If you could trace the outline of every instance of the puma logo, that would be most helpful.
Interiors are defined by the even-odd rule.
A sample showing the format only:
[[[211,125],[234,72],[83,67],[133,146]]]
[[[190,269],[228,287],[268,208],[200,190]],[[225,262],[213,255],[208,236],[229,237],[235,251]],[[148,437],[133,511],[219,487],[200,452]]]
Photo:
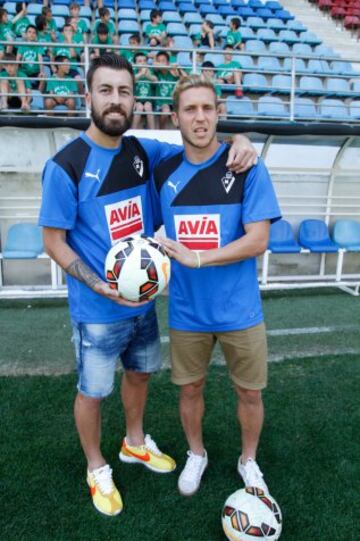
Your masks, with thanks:
[[[177,187],[180,182],[179,180],[175,185],[172,181],[168,181],[167,183],[169,187],[173,189],[176,194],[177,192]]]
[[[100,169],[97,169],[96,173],[95,174],[90,172],[85,172],[85,177],[88,178],[93,178],[100,182],[100,178],[99,177],[100,173]]]

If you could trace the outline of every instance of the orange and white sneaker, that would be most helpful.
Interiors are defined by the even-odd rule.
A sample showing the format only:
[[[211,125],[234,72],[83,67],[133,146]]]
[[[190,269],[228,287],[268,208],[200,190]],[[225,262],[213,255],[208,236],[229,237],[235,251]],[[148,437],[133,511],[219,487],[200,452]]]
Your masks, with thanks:
[[[119,514],[123,508],[123,503],[119,492],[113,482],[112,475],[112,470],[108,464],[96,469],[91,472],[87,471],[87,480],[94,505],[99,512],[109,516],[114,516]]]
[[[121,449],[119,455],[120,460],[127,463],[140,463],[152,471],[159,473],[168,473],[173,471],[176,467],[175,461],[169,456],[161,452],[150,435],[145,435],[144,444],[139,446],[131,446],[126,442],[126,436],[123,440]]]

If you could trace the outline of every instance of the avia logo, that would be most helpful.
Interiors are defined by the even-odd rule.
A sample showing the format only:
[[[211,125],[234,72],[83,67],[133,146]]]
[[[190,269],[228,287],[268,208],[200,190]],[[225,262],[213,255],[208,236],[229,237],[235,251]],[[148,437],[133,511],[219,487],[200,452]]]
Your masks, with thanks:
[[[85,177],[88,178],[93,178],[100,182],[100,176],[99,178],[100,173],[100,169],[97,169],[96,173],[86,172],[85,173]]]
[[[140,157],[136,155],[133,162],[133,166],[140,177],[143,177],[144,169],[144,164]]]
[[[119,240],[134,234],[140,234],[144,232],[143,221],[143,216],[142,205],[140,196],[136,196],[136,197],[123,201],[104,206],[110,235],[112,243],[114,243]]]
[[[192,250],[206,250],[220,247],[220,214],[201,214],[199,215],[175,215],[174,217],[177,241],[181,243]]]
[[[177,194],[177,187],[180,183],[182,181],[178,181],[175,185],[172,181],[168,181],[167,184],[168,186],[174,190],[175,194]]]
[[[225,175],[221,180],[222,183],[225,190],[227,194],[229,193],[235,181],[235,177],[231,171],[227,171]]]

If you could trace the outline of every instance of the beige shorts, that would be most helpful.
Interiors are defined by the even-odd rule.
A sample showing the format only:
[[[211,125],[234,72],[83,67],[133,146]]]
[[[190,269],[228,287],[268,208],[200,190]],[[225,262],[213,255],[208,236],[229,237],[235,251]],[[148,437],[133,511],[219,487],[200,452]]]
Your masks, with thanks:
[[[189,384],[204,378],[210,361],[213,348],[218,340],[227,364],[231,379],[242,388],[253,390],[260,390],[266,387],[267,381],[267,344],[265,326],[262,322],[261,324],[243,330],[226,332],[192,332],[169,329],[172,371],[171,378],[174,384],[181,385]]]

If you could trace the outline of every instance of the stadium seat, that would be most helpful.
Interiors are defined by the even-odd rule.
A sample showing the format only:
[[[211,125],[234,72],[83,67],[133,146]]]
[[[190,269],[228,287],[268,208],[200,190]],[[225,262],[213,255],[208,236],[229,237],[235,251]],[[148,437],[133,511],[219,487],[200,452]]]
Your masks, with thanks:
[[[292,30],[298,33],[304,32],[308,29],[304,26],[304,24],[299,21],[295,20],[289,20],[287,24],[287,28],[288,30]]]
[[[301,247],[295,239],[293,231],[291,226],[289,222],[283,219],[281,219],[271,224],[268,248],[271,252],[276,253],[298,253],[301,251]]]
[[[305,31],[300,34],[300,39],[303,43],[307,43],[311,45],[317,45],[321,44],[321,39],[312,32],[309,31]]]
[[[193,49],[193,43],[190,37],[189,36],[175,35],[174,37],[175,47],[179,49]]]
[[[301,76],[299,83],[299,94],[311,96],[316,95],[324,95],[324,89],[322,80],[318,77],[306,76]]]
[[[16,12],[16,2],[11,2],[7,1],[9,2],[5,2],[2,7],[7,10],[7,12],[11,15],[15,14]]]
[[[349,97],[352,95],[352,91],[350,91],[350,84],[347,79],[339,78],[328,78],[326,82],[326,91],[328,96],[341,97]]]
[[[301,246],[308,249],[312,252],[321,253],[336,253],[339,249],[339,245],[331,240],[326,223],[322,220],[318,219],[306,219],[300,223],[298,240]]]
[[[291,77],[292,76],[288,75],[277,74],[272,77],[272,82],[271,86],[272,86],[271,90],[273,94],[289,94],[291,89]]]
[[[305,73],[307,71],[305,63],[303,59],[299,58],[295,58],[295,70],[297,74],[301,73]],[[284,71],[288,71],[291,72],[292,68],[292,58],[285,58],[284,61]]]
[[[202,24],[203,20],[199,13],[195,12],[196,13],[190,12],[186,12],[184,15],[183,20],[184,24],[188,25],[193,24]]]
[[[80,17],[84,17],[90,19],[92,18],[92,11],[90,7],[88,6],[81,6],[80,9]]]
[[[277,72],[282,71],[282,67],[281,67],[279,59],[277,57],[265,56],[260,56],[259,58],[258,56],[258,61],[257,66],[259,70],[269,72]]]
[[[118,0],[117,5],[118,9],[124,8],[129,9],[136,9],[136,4],[135,0]],[[110,4],[110,6],[114,7],[114,1],[107,2]],[[149,0],[145,0],[150,4],[154,5],[154,3],[153,2],[149,2]],[[152,7],[148,8],[151,9],[151,8]]]
[[[257,31],[256,38],[256,39],[260,39],[266,43],[274,42],[278,41],[278,38],[273,30],[269,28],[261,28]]]
[[[243,78],[242,85],[244,91],[254,93],[265,93],[269,92],[269,86],[266,78],[264,75],[257,73],[246,73]]]
[[[237,8],[245,7],[246,6],[246,2],[243,0],[231,0],[231,3],[232,7]]]
[[[264,52],[266,52],[266,47],[264,42],[260,40],[250,40],[245,43],[245,48],[246,52],[256,53],[260,54]]]
[[[346,75],[354,75],[354,70],[350,62],[342,61],[338,60],[340,61],[335,61],[331,62],[331,71],[333,74]]]
[[[252,17],[256,15],[256,12],[251,7],[245,6],[243,7],[239,7],[237,10],[237,12],[238,16],[244,19],[247,19],[248,17]]]
[[[245,117],[252,117],[256,116],[256,112],[254,108],[253,102],[248,97],[244,97],[241,99],[237,99],[230,95],[226,100],[226,107],[228,115],[231,115]]]
[[[266,28],[267,26],[267,25],[260,17],[256,17],[252,16],[247,19],[247,25],[252,28],[255,29]]]
[[[352,120],[357,121],[360,119],[360,100],[353,100],[350,104],[349,108],[350,116]]]
[[[120,45],[125,45],[125,46],[129,45],[129,39],[132,34],[126,33],[120,35],[119,42]]]
[[[339,54],[335,52],[332,48],[324,45],[325,44],[321,44],[314,47],[314,54],[321,56],[332,57],[339,57]]]
[[[201,5],[199,9],[200,14],[205,18],[210,14],[216,14],[218,13],[216,8],[212,5],[207,5],[203,4],[205,5]]]
[[[252,8],[259,8],[263,7],[263,2],[262,4],[261,0],[248,0],[248,4],[247,5]]]
[[[180,14],[189,13],[198,13],[196,7],[191,3],[180,3],[178,6],[178,10]]]
[[[278,31],[286,28],[284,21],[280,20],[282,19],[273,18],[275,19],[270,19],[267,23],[267,27]]]
[[[177,11],[177,8],[173,2],[165,1],[160,1],[159,4],[158,8],[164,15],[165,13],[166,12]]]
[[[196,36],[201,33],[201,24],[191,24],[188,30],[189,35],[193,37]]]
[[[245,26],[241,28],[242,41],[245,42],[249,40],[255,40],[256,38],[256,34],[252,28],[247,26]]]
[[[339,245],[349,251],[360,251],[360,222],[353,220],[344,219],[342,220],[336,220],[333,231],[333,240]]]
[[[214,25],[218,25],[223,26],[224,22],[223,18],[218,14],[210,14],[206,16],[206,20],[211,21]]]
[[[292,52],[297,56],[304,57],[308,57],[313,55],[312,49],[310,45],[309,44],[301,43],[295,43],[292,48]]]
[[[264,116],[286,118],[289,116],[284,103],[281,99],[275,96],[261,96],[258,101],[258,116]]]
[[[254,61],[252,57],[248,55],[240,55],[235,58],[239,61],[241,65],[243,70],[251,70],[255,69],[255,66]]]
[[[119,20],[137,20],[137,14],[135,10],[134,9],[126,8],[120,8],[118,12],[118,16]]]
[[[290,55],[290,49],[288,44],[284,42],[271,42],[268,47],[269,53],[271,53],[279,55]]]
[[[295,118],[310,120],[314,121],[313,120],[317,118],[317,114],[316,107],[314,103],[310,98],[302,97],[297,97],[296,95],[294,105],[294,114]]]
[[[258,8],[256,12],[257,16],[262,18],[265,21],[267,21],[272,18],[276,18],[275,17],[272,11],[272,10],[269,9],[265,7],[261,7],[263,8]]]
[[[310,59],[308,62],[307,70],[309,73],[318,74],[330,74],[331,70],[327,60],[323,59],[319,59],[313,58],[315,59]]]
[[[216,67],[224,62],[224,59],[223,54],[220,54],[209,52],[204,55],[204,61],[209,61],[213,63],[215,67]]]
[[[42,111],[44,108],[44,101],[42,93],[38,90],[31,90],[32,101],[31,102],[30,107],[32,111],[38,111],[38,110]],[[49,78],[51,75],[50,73]]]
[[[222,5],[217,8],[218,13],[224,17],[228,16],[232,16],[233,17],[238,16],[238,14],[236,10],[231,6],[227,5]]]
[[[279,40],[289,44],[293,44],[299,42],[300,40],[299,38],[294,31],[290,30],[280,30],[278,37]]]
[[[265,7],[272,10],[273,11],[281,10],[282,9],[282,5],[278,2],[274,0],[269,0],[264,3]]]
[[[181,67],[192,67],[192,59],[190,53],[186,52],[181,52],[177,53],[177,64]]]
[[[140,31],[139,25],[137,21],[132,20],[128,20],[127,19],[126,24],[121,24],[120,20],[119,23],[118,30],[119,34],[128,33],[139,33]]]
[[[3,251],[3,259],[30,259],[38,257],[44,250],[43,246],[42,229],[35,224],[29,223],[19,223],[11,225],[7,234]]]
[[[164,12],[162,17],[164,24],[172,22],[175,23],[182,23],[182,20],[178,12],[176,11],[166,11],[168,12]]]
[[[52,12],[53,16],[67,17],[69,15],[69,11],[68,6],[64,5],[55,5],[53,6],[52,7]]]
[[[43,6],[44,5],[36,4],[29,4],[27,7],[28,16],[29,15],[37,15],[41,14]],[[65,6],[66,12],[67,10],[66,16],[69,13],[67,8]],[[14,6],[17,4],[11,3]],[[10,13],[11,13],[9,10],[7,11]],[[6,5],[5,3],[4,8]]]
[[[289,11],[282,9],[275,11],[275,17],[280,19],[284,21],[288,21],[293,19],[295,18]]]
[[[338,120],[347,120],[349,117],[349,112],[342,100],[336,99],[325,99],[321,102],[320,107],[320,114],[321,118],[328,118]]]

